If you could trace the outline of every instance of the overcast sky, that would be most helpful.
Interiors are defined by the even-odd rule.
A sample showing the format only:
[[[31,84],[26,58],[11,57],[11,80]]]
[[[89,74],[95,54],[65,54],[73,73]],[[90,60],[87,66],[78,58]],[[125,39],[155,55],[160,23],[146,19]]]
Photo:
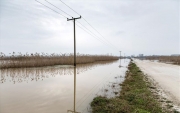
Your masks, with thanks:
[[[61,0],[72,8],[88,21],[99,33],[98,33],[93,29],[82,19],[76,20],[84,26],[78,27],[76,24],[77,52],[88,54],[104,54],[111,53],[114,55],[119,55],[119,51],[122,51],[122,54],[131,55],[136,55],[141,53],[147,55],[151,55],[155,54],[159,55],[178,54],[180,53],[179,25],[179,4],[180,6],[179,0]],[[34,0],[0,0],[0,52],[8,54],[13,52],[32,53],[36,52],[55,53],[73,53],[73,22],[68,20],[64,17],[60,15],[61,14],[71,19],[71,17],[47,3],[45,0],[37,0],[59,12],[60,14],[54,12]],[[79,15],[74,12],[58,0],[47,0],[61,9],[73,17],[79,17]],[[96,38],[87,33],[79,27],[85,26],[98,37]],[[106,42],[102,42],[99,38],[102,40],[106,40]]]

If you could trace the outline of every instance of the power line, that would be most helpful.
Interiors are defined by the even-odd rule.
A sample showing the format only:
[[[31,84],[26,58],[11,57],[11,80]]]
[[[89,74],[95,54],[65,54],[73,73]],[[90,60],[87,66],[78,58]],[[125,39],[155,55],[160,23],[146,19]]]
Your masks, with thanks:
[[[80,25],[83,26],[85,29],[84,29],[77,24],[76,24],[79,28],[83,29],[86,33],[90,34],[93,37],[100,41],[101,43],[103,43],[108,46],[111,47],[112,46],[113,47],[113,46],[108,43],[100,38],[100,37],[96,36],[94,33],[92,33],[92,31],[91,31],[79,22],[77,21]],[[43,5],[43,6],[45,6],[46,8],[50,9],[56,13],[57,13],[63,16],[63,17],[68,18],[57,11],[56,11],[40,2],[39,1],[35,0],[37,2]],[[65,12],[66,12],[60,9],[61,9],[46,0],[45,1],[58,9],[62,11],[66,14],[67,14],[67,15],[72,17],[72,16]],[[68,6],[69,8],[72,9],[73,11],[78,14],[76,11],[73,10],[72,8],[69,7],[68,5],[67,5],[63,2],[60,0],[63,4],[65,4],[65,5]],[[114,47],[113,49],[115,49]],[[87,29],[85,30],[85,29]],[[88,32],[88,31],[90,31]],[[89,32],[91,32],[89,33]],[[83,18],[83,17],[82,17]],[[108,45],[107,44],[108,44]]]
[[[46,0],[45,1],[55,7],[63,12],[69,16],[72,17],[72,16],[67,13],[56,6]]]
[[[88,32],[88,31],[81,27],[77,24],[76,25],[87,33],[89,34],[96,39],[103,43],[99,38],[95,38],[97,37],[92,34]]]
[[[77,20],[77,22],[82,26],[88,31],[96,37],[98,37],[98,40],[99,38],[102,42],[103,40],[93,33],[91,32],[93,31],[91,31],[79,22]]]
[[[95,35],[88,32],[88,31],[81,27],[76,23],[77,26],[83,30],[94,38],[98,40],[102,43],[106,45],[109,47],[112,47],[108,45],[107,45],[108,44],[104,42],[98,38],[96,37],[98,36],[93,36]],[[112,48],[113,50],[115,49],[113,48]]]
[[[82,19],[87,23],[88,23],[89,26],[93,29],[103,38],[109,43],[112,45],[110,46],[114,46],[118,51],[119,49],[111,43],[105,38],[104,37],[104,36],[93,27],[83,16]],[[76,12],[76,11],[66,4],[61,0],[58,1],[60,1],[68,7],[77,14],[80,15],[80,14]]]
[[[104,38],[93,26],[88,22],[87,21],[86,19],[82,17],[84,21],[85,20],[91,27],[92,28],[102,37],[107,41],[108,40]],[[118,50],[120,49],[118,49],[108,41],[108,42]]]
[[[58,12],[47,6],[40,2],[36,0],[35,1],[37,2],[49,9],[50,9],[55,12],[63,16],[63,17],[67,18],[67,17]]]
[[[87,28],[79,22],[77,21],[81,26],[82,26],[88,31],[100,40],[105,43],[107,44],[109,45],[107,46],[112,46],[108,44],[110,43],[107,43],[107,42],[103,40],[99,37],[93,33],[92,32],[92,31]],[[83,28],[83,30],[84,30],[84,29]]]
[[[84,25],[81,24],[78,20],[77,22],[86,29],[88,30],[86,32],[89,31],[90,33],[87,34],[89,34],[95,38],[95,37],[98,37],[98,40],[104,43],[104,42],[109,45],[110,44],[100,38],[93,33],[92,33],[93,32],[88,29],[88,28],[85,27]],[[68,15],[72,17],[72,16],[65,12],[66,12],[60,9],[61,9],[46,0],[45,1],[60,10],[60,11],[62,11]],[[85,31],[83,28],[80,27],[80,26],[77,26],[79,27]],[[112,46],[111,44],[110,46]],[[92,34],[94,34],[92,35]],[[90,33],[91,33],[91,34]],[[97,38],[96,38],[97,39]]]
[[[45,1],[58,9],[65,13],[71,17],[72,17],[72,16],[62,10],[56,6],[46,0]],[[93,33],[87,28],[78,21],[77,21],[79,24],[85,28],[90,32],[97,37],[94,33]],[[60,0],[60,1],[68,7],[70,8],[70,7]],[[78,13],[71,8],[71,9],[79,15]]]
[[[82,100],[82,102],[77,106],[77,110],[79,108],[90,95],[92,93],[89,93],[94,91],[92,90],[95,90],[97,87],[98,86],[107,80],[111,77],[112,77],[111,74],[112,75],[115,69],[112,71],[111,71],[110,75],[107,75],[99,82],[98,83],[94,85],[95,86],[91,88],[93,89],[90,89],[88,93],[85,94],[83,98],[80,99],[76,104],[77,104]],[[98,90],[97,94],[99,92]],[[84,97],[85,99],[83,100]]]
[[[73,10],[76,14],[81,15],[78,13],[66,4],[62,1],[60,0],[59,0],[60,1],[72,10]]]

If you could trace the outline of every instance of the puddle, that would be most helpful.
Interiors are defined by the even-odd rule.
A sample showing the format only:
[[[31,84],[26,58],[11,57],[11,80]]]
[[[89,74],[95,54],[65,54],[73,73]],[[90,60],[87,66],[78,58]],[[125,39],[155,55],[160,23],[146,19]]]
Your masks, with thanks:
[[[90,110],[90,106],[89,104],[95,96],[100,95],[105,95],[108,97],[113,97],[119,94],[115,94],[120,88],[119,84],[124,80],[125,73],[127,69],[126,67],[130,60],[122,60],[120,61],[115,61],[101,62],[86,64],[77,65],[76,67],[70,66],[54,66],[34,68],[28,68],[6,69],[1,69],[0,72],[0,112],[5,113],[65,113],[73,111],[84,113],[88,113]]]

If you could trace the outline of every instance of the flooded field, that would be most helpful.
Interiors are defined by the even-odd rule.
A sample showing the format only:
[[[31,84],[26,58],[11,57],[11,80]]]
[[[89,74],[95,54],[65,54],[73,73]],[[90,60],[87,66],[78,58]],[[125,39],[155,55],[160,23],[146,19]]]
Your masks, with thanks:
[[[73,111],[84,113],[88,113],[90,110],[89,104],[96,95],[104,95],[108,97],[112,97],[113,96],[118,95],[118,91],[120,87],[118,84],[123,81],[129,60],[125,59],[127,60],[102,62],[77,65],[77,67],[70,66],[64,65],[66,66],[53,66],[37,68],[29,68],[7,69],[0,69],[0,112],[3,113],[65,113]]]

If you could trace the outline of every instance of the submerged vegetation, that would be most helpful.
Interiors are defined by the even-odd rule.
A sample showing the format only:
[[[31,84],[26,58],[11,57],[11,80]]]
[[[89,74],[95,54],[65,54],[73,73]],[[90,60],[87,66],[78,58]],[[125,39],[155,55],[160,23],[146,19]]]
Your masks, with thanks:
[[[12,68],[29,67],[39,67],[44,66],[61,65],[73,65],[74,61],[74,55],[72,54],[57,54],[53,53],[53,54],[38,53],[32,54],[34,53],[29,54],[27,53],[24,55],[20,53],[19,52],[17,56],[14,51],[11,56],[7,56],[1,52],[0,57],[0,68]],[[118,57],[109,55],[93,55],[81,54],[77,54],[76,58],[76,62],[77,64],[92,63],[98,61],[119,60],[118,59]]]
[[[155,98],[155,96],[151,91],[149,87],[151,85],[144,81],[144,76],[143,74],[136,65],[136,64],[131,62],[128,67],[129,71],[128,70],[126,74],[125,81],[119,85],[123,87],[122,88],[119,96],[112,98],[110,98],[99,96],[93,99],[92,103],[91,101],[92,112],[95,113],[162,113],[167,111],[165,110],[163,110],[160,103]]]
[[[0,83],[4,83],[8,81],[7,78],[8,77],[10,82],[17,83],[21,83],[31,81],[40,81],[48,78],[57,76],[58,75],[62,76],[65,75],[73,75],[74,73],[74,67],[72,66],[54,66],[52,67],[48,67],[30,68],[15,68],[1,69],[0,72]],[[76,66],[76,70],[77,74],[83,73],[87,71],[92,69],[97,66],[108,65],[109,65],[115,62],[116,61],[102,61],[98,62],[85,64],[79,64]]]

